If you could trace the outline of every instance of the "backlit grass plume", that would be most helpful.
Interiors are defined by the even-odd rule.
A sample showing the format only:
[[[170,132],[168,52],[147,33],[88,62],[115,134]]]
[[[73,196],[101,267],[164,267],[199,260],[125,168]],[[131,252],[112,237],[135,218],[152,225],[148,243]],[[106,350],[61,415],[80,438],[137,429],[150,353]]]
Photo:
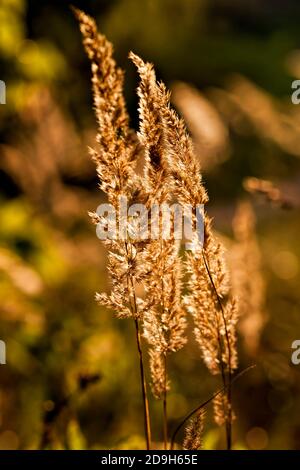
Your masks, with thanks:
[[[202,437],[204,427],[205,411],[200,409],[196,414],[196,415],[191,418],[185,430],[185,434],[183,444],[183,449],[193,451],[202,449],[202,443],[203,435]]]
[[[221,243],[216,240],[211,227],[211,221],[203,211],[204,238],[203,242],[196,236],[191,250],[187,255],[186,267],[190,275],[188,283],[189,293],[185,298],[187,308],[193,316],[195,324],[195,336],[201,350],[204,361],[212,374],[221,374],[226,395],[219,397],[215,400],[215,419],[218,424],[226,423],[227,447],[231,449],[231,424],[232,420],[231,397],[231,379],[232,373],[237,367],[236,336],[237,311],[236,304],[230,294],[228,280],[228,273],[224,263]],[[175,192],[180,204],[196,208],[205,204],[208,199],[202,180],[200,166],[195,156],[191,140],[187,133],[183,120],[167,105],[162,109],[167,151],[167,164],[170,172],[175,182]],[[196,223],[196,217],[194,213],[194,227]]]
[[[224,394],[215,395],[215,418],[218,424],[226,423],[227,447],[231,448],[231,376],[237,365],[236,340],[235,334],[237,315],[235,304],[230,293],[227,270],[223,261],[222,245],[215,239],[210,220],[203,208],[209,199],[202,181],[200,165],[184,123],[170,106],[170,96],[164,84],[157,82],[153,67],[131,52],[130,57],[137,68],[140,79],[138,91],[139,101],[140,127],[138,134],[130,130],[128,116],[123,95],[123,73],[117,66],[112,56],[113,48],[104,36],[98,33],[94,21],[82,12],[75,10],[83,37],[83,42],[92,65],[92,81],[95,109],[98,125],[97,141],[99,148],[90,152],[96,164],[102,190],[107,194],[108,200],[116,212],[118,226],[124,222],[118,211],[123,198],[129,206],[141,202],[151,218],[141,222],[146,232],[142,238],[136,237],[141,219],[132,214],[126,222],[123,235],[104,240],[109,249],[108,266],[112,287],[111,294],[97,294],[97,299],[100,304],[113,309],[119,318],[132,318],[135,324],[144,410],[145,433],[148,450],[151,445],[150,417],[142,345],[142,335],[148,342],[153,395],[163,401],[163,422],[164,448],[168,447],[167,393],[170,386],[168,375],[168,356],[182,348],[186,342],[186,309],[192,314],[195,326],[194,331],[204,361],[211,374],[221,374]],[[194,235],[190,242],[185,264],[179,255],[180,243],[175,234],[174,212],[171,217],[169,234],[165,234],[164,209],[175,201],[183,208],[192,208],[192,225]],[[184,446],[193,450],[200,447],[203,417],[201,411],[187,429]],[[144,155],[144,173],[139,177],[136,170],[137,159],[142,151]],[[203,217],[204,236],[202,241],[197,230],[199,206]],[[97,224],[108,223],[108,219],[93,212],[92,218]],[[184,267],[188,275],[187,292],[183,297],[183,276]],[[143,291],[138,298],[137,291]]]
[[[75,10],[83,37],[83,41],[86,51],[91,62],[94,103],[98,126],[97,142],[100,150],[91,150],[91,154],[96,165],[101,187],[118,214],[121,198],[125,198],[128,205],[132,204],[140,190],[139,179],[136,175],[134,167],[136,162],[138,143],[129,127],[129,121],[123,95],[123,72],[117,67],[112,55],[113,51],[112,44],[102,35],[98,33],[94,20],[79,10]],[[140,364],[141,383],[144,409],[145,432],[148,450],[150,448],[151,440],[150,418],[142,348],[140,323],[142,315],[136,293],[136,285],[140,280],[142,263],[138,261],[141,253],[140,243],[134,243],[128,235],[128,231],[135,227],[126,227],[126,232],[123,237],[107,238],[106,243],[109,249],[109,255],[108,268],[112,283],[112,291],[110,295],[103,293],[97,294],[96,298],[100,304],[113,309],[119,318],[133,318],[136,329],[136,338]],[[99,222],[98,214],[92,214],[93,221]],[[117,219],[117,223],[123,222]]]
[[[152,211],[156,208],[157,233],[153,233],[145,246],[145,253],[144,257],[146,272],[143,281],[146,294],[144,318],[144,335],[150,346],[149,352],[153,394],[157,398],[163,400],[163,422],[164,446],[166,449],[168,444],[167,392],[169,388],[169,383],[167,371],[167,360],[169,354],[182,348],[186,341],[186,318],[181,302],[182,277],[181,268],[181,261],[179,257],[179,244],[174,235],[174,231],[165,239],[163,231],[163,216],[161,208],[170,202],[172,195],[172,180],[165,166],[166,151],[164,139],[164,131],[161,110],[168,102],[168,97],[161,93],[152,65],[144,62],[132,52],[130,57],[136,66],[140,77],[140,84],[138,90],[139,99],[140,127],[139,138],[145,150],[145,160],[143,184],[145,195],[146,206]]]

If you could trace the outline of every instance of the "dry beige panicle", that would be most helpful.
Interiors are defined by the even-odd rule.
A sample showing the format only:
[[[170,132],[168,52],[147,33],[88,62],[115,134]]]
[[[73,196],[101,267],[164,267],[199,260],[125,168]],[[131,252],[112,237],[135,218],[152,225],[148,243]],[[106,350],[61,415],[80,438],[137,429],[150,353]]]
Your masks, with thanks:
[[[186,315],[182,306],[181,297],[182,284],[181,261],[179,257],[179,244],[172,232],[168,238],[163,237],[162,206],[168,204],[172,196],[173,181],[165,165],[166,152],[164,138],[163,117],[161,113],[162,107],[167,105],[168,95],[161,93],[161,85],[157,83],[155,73],[152,65],[144,62],[136,55],[131,52],[130,57],[137,68],[140,78],[140,83],[138,88],[140,123],[140,129],[138,135],[145,152],[145,159],[143,183],[145,204],[151,210],[155,204],[158,208],[157,219],[157,236],[151,237],[144,247],[144,258],[145,274],[143,280],[145,291],[143,322],[144,336],[150,346],[149,353],[152,390],[155,397],[164,400],[165,446],[167,445],[167,393],[170,387],[167,368],[167,357],[170,353],[178,351],[186,342]]]
[[[183,450],[191,450],[193,451],[202,449],[203,439],[202,435],[203,435],[205,415],[205,411],[201,409],[196,414],[196,415],[191,418],[185,430],[185,434],[183,444]]]
[[[190,275],[188,282],[189,294],[185,296],[185,304],[194,318],[196,339],[200,347],[204,361],[212,374],[221,374],[224,386],[227,391],[227,401],[224,400],[224,414],[226,418],[228,445],[230,447],[231,423],[231,374],[237,367],[236,328],[238,318],[236,302],[231,293],[228,281],[228,271],[224,263],[223,250],[221,243],[216,240],[211,225],[211,221],[204,211],[203,215],[204,239],[203,245],[196,234],[192,250],[187,254],[186,265],[187,270]],[[175,193],[179,202],[185,207],[189,206],[195,208],[206,203],[208,199],[202,180],[200,165],[195,155],[192,142],[187,132],[183,121],[168,104],[160,109],[164,116],[164,124],[166,144],[168,150],[166,162],[175,184]],[[166,96],[165,88],[161,87],[161,92]],[[194,229],[196,223],[194,214]]]
[[[236,336],[237,308],[229,287],[228,273],[223,260],[223,247],[214,235],[209,217],[203,210],[204,244],[200,242],[197,231],[184,265],[189,275],[187,284],[188,292],[182,304],[182,261],[179,255],[179,244],[172,229],[169,237],[165,238],[160,230],[158,237],[136,240],[137,222],[134,217],[129,220],[125,239],[119,238],[105,241],[109,249],[108,268],[112,282],[111,294],[97,294],[98,302],[115,310],[117,316],[121,318],[133,318],[136,324],[137,342],[140,360],[147,446],[150,446],[150,425],[141,342],[141,324],[150,347],[150,366],[154,394],[159,398],[163,395],[165,405],[169,381],[167,375],[167,355],[182,348],[186,341],[186,327],[185,308],[189,310],[194,319],[196,339],[207,367],[212,374],[220,374],[223,382],[224,394],[216,420],[220,421],[220,412],[226,424],[227,448],[231,447],[231,376],[237,365]],[[112,45],[104,36],[98,33],[94,20],[76,9],[84,41],[84,45],[92,64],[92,79],[95,109],[98,123],[98,150],[91,150],[92,157],[96,164],[101,188],[107,195],[109,202],[118,210],[121,197],[126,197],[128,205],[142,201],[148,210],[155,204],[165,204],[175,200],[183,207],[199,208],[206,204],[208,197],[202,181],[200,164],[183,121],[170,106],[170,95],[163,83],[158,84],[152,64],[144,63],[137,55],[129,54],[140,74],[139,97],[140,127],[138,135],[131,131],[123,95],[123,72],[117,67],[112,55]],[[145,158],[144,172],[142,176],[136,173],[136,163],[142,147]],[[195,436],[201,431],[200,414],[189,432]],[[165,449],[167,444],[166,406],[164,406],[164,424]],[[144,297],[137,297],[137,285],[143,285]],[[95,223],[103,220],[94,212],[91,216]],[[200,440],[196,438],[187,445],[197,446]],[[196,212],[192,216],[192,225],[196,228]],[[162,214],[158,213],[159,229],[162,225]]]
[[[118,215],[122,199],[129,205],[135,203],[141,191],[141,185],[140,178],[135,171],[136,161],[139,154],[139,144],[136,135],[129,127],[129,119],[123,94],[123,82],[124,78],[122,70],[118,68],[113,57],[113,47],[106,37],[98,32],[94,20],[81,11],[74,8],[75,14],[79,21],[84,46],[91,63],[94,104],[98,127],[97,139],[99,150],[91,149],[91,155],[96,165],[100,183],[100,187],[106,194],[109,202],[114,208],[117,214],[117,224],[124,223],[123,217]],[[108,262],[108,268],[112,285],[111,294],[104,293],[96,294],[96,298],[99,304],[113,309],[119,318],[133,318],[135,325],[136,341],[139,359],[141,387],[143,402],[145,436],[147,449],[151,448],[151,428],[147,389],[142,346],[141,340],[142,300],[137,297],[136,286],[141,280],[143,276],[143,263],[141,259],[143,255],[143,244],[139,240],[135,242],[136,223],[133,219],[127,224],[125,220],[125,232],[122,237],[107,238],[106,243],[109,249]],[[104,221],[99,219],[96,213],[91,214],[94,222]]]

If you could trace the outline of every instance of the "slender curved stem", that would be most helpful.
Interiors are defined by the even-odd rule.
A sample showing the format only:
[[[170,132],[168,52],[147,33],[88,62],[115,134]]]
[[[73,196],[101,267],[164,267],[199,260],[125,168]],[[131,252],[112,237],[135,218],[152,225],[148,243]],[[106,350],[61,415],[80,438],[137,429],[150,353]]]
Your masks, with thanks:
[[[141,342],[141,338],[138,320],[135,318],[136,336],[136,340],[138,349],[140,369],[141,386],[142,392],[143,404],[144,416],[145,438],[146,440],[147,450],[151,450],[151,429],[150,418],[149,405],[147,393],[147,388],[145,374],[142,349]]]
[[[209,268],[208,262],[203,251],[202,253],[205,267],[214,291],[219,305],[224,325],[226,341],[227,345],[228,357],[228,374],[227,379],[228,383],[226,383],[226,376],[225,374],[222,356],[222,343],[219,335],[219,341],[221,353],[221,361],[220,359],[223,383],[226,388],[227,392],[228,408],[228,416],[226,412],[226,434],[227,450],[230,450],[232,445],[232,416],[231,377],[232,372],[231,367],[231,353],[230,342],[226,319],[224,310],[223,305],[218,293]]]
[[[172,435],[171,442],[170,450],[173,450],[174,445],[176,437],[178,433],[182,427],[195,413],[199,411],[205,407],[215,398],[220,394],[226,391],[227,387],[226,386],[220,389],[208,399],[204,402],[199,405],[195,408],[187,415],[184,418],[179,424],[176,428]],[[232,379],[231,384],[232,385],[247,372],[252,369],[256,367],[256,365],[251,365],[239,373]]]
[[[140,376],[142,396],[143,404],[144,424],[144,428],[147,451],[151,449],[151,422],[150,417],[148,396],[143,356],[141,335],[139,323],[136,297],[134,281],[131,275],[129,275],[128,280],[130,283],[131,292],[133,301],[132,300],[131,308],[133,315],[135,326],[136,337],[136,341],[138,352],[139,360]],[[125,240],[125,249],[128,258],[128,245]]]
[[[164,376],[165,374],[164,381],[164,386],[163,407],[163,427],[164,445],[164,449],[167,450],[168,444],[168,425],[167,404],[167,357],[165,353],[164,360]]]

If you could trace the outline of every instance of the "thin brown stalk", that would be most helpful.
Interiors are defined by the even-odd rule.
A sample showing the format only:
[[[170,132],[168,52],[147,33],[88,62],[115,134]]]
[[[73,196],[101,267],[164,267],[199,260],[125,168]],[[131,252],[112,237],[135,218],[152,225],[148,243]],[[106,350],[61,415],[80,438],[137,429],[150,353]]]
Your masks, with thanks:
[[[136,339],[139,360],[140,376],[141,388],[143,404],[144,424],[144,428],[145,438],[147,450],[151,450],[151,424],[149,408],[149,402],[148,398],[147,387],[144,364],[141,335],[138,317],[137,315],[138,313],[136,295],[135,290],[134,281],[131,276],[129,276],[132,292],[133,300],[133,304],[132,311],[135,325]],[[127,243],[125,240],[126,251],[128,254],[128,248]]]
[[[164,445],[164,449],[167,450],[168,444],[168,420],[167,405],[168,385],[168,381],[167,376],[168,378],[167,359],[167,355],[165,352],[164,357],[164,381],[163,402],[163,431]],[[165,310],[164,299],[164,283],[162,278],[161,280],[162,304],[162,313],[164,314]],[[162,243],[160,243],[161,252],[163,252]]]
[[[218,302],[222,316],[225,331],[226,343],[227,341],[228,360],[227,367],[228,365],[227,383],[226,380],[226,376],[224,368],[224,363],[221,356],[221,372],[223,383],[227,391],[228,408],[227,413],[224,409],[224,411],[226,418],[226,436],[227,450],[231,450],[232,434],[231,426],[232,420],[232,410],[231,387],[231,348],[225,315],[222,302],[219,296],[214,282],[212,277],[206,257],[203,251],[202,255],[207,272]],[[218,334],[221,355],[222,357],[222,352],[223,348],[221,340]]]
[[[149,405],[147,393],[147,387],[144,366],[143,355],[141,343],[141,337],[139,325],[137,318],[136,320],[135,318],[136,338],[137,344],[139,357],[140,373],[143,402],[144,417],[145,437],[147,446],[147,450],[151,450],[151,427],[150,420]]]
[[[167,403],[167,357],[165,354],[164,358],[165,378],[164,388],[163,403],[163,425],[164,445],[164,449],[167,450],[168,444],[168,422]]]

